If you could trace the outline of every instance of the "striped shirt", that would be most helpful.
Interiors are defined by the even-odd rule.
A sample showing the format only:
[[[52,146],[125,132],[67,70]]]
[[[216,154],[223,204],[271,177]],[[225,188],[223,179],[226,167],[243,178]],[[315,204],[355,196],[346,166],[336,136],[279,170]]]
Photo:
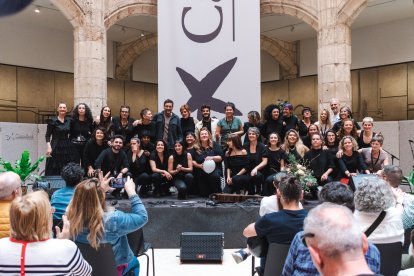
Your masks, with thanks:
[[[49,239],[44,241],[30,242],[17,241],[10,238],[4,238],[0,240],[0,275],[43,275],[47,276],[56,275],[80,275],[84,276],[91,275],[92,269],[90,265],[85,261],[75,243],[69,240],[61,239]]]

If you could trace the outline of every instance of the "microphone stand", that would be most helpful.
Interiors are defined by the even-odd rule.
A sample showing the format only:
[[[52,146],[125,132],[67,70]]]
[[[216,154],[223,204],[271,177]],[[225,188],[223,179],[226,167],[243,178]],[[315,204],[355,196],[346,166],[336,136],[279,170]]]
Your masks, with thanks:
[[[394,162],[394,158],[395,159],[399,161],[401,160],[396,156],[392,154],[392,153],[388,151],[383,148],[382,148],[385,152],[391,156],[392,160],[391,161],[393,166]]]

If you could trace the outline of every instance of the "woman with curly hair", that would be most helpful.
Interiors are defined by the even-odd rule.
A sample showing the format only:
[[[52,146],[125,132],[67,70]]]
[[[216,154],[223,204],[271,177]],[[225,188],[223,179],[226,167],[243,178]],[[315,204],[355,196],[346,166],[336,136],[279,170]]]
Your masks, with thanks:
[[[264,111],[264,123],[262,129],[261,134],[267,139],[271,133],[277,133],[279,137],[283,137],[281,136],[283,129],[283,125],[282,116],[280,116],[280,109],[278,105],[272,104],[266,107]],[[282,142],[284,141],[279,141]]]
[[[343,137],[348,136],[352,136],[356,141],[358,138],[358,131],[356,127],[355,122],[351,119],[347,119],[343,120],[342,124],[338,132],[337,133],[338,138],[340,141]]]
[[[93,120],[92,113],[88,105],[84,103],[80,103],[76,105],[72,113],[72,123],[70,137],[72,143],[75,147],[78,153],[78,158],[77,163],[79,163],[83,155],[84,148],[87,142],[90,138],[93,131]]]
[[[304,145],[300,137],[299,138],[299,134],[295,129],[291,129],[287,131],[285,135],[284,144],[283,143],[282,148],[286,153],[286,155],[293,155],[297,161],[302,160],[305,154],[309,149],[309,148]]]
[[[351,119],[353,122],[352,113],[352,112],[350,108],[346,106],[342,106],[340,109],[339,114],[340,121],[336,122],[333,126],[332,129],[336,132],[338,132],[340,129],[345,119]],[[360,127],[357,123],[356,124],[355,122],[355,126],[359,131]]]
[[[339,148],[342,152],[342,156],[338,160],[339,167],[338,178],[340,179],[345,178],[349,179],[351,176],[355,176],[359,173],[371,174],[362,158],[361,154],[358,151],[358,146],[356,140],[351,136],[345,136],[340,140]]]
[[[402,206],[402,197],[397,195],[397,201],[395,201],[393,191],[390,187],[387,182],[377,177],[367,177],[359,184],[354,194],[355,209],[354,216],[359,223],[362,230],[365,231],[369,228],[378,217],[383,210],[386,214],[384,218],[377,228],[367,237],[369,241],[375,244],[379,244],[399,242],[404,243],[404,230],[401,215],[403,209]]]
[[[131,205],[131,213],[126,213],[107,206],[105,200],[105,193],[110,190],[109,183],[112,178],[107,179],[100,175],[101,180],[94,178],[85,180],[77,185],[74,195],[67,209],[67,216],[70,223],[70,236],[77,242],[89,244],[97,250],[102,242],[111,244],[113,250],[118,271],[118,275],[139,275],[139,264],[128,244],[127,234],[135,231],[144,226],[148,220],[147,212],[140,198],[136,193],[135,184],[129,176],[124,188],[129,198]]]

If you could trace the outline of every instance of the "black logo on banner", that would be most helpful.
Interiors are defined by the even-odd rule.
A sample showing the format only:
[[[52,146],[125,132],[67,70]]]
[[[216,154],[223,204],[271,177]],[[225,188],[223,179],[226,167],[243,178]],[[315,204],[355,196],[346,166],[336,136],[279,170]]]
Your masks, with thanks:
[[[191,107],[198,108],[197,117],[201,119],[201,111],[199,107],[203,104],[209,104],[212,110],[217,112],[222,113],[225,105],[225,102],[219,99],[214,98],[213,95],[232,69],[237,61],[237,57],[236,57],[220,65],[211,71],[200,81],[199,81],[190,74],[181,68],[177,67],[176,69],[184,84],[185,84],[191,95],[191,96],[187,103]],[[234,116],[239,116],[243,114],[237,109],[234,110]]]

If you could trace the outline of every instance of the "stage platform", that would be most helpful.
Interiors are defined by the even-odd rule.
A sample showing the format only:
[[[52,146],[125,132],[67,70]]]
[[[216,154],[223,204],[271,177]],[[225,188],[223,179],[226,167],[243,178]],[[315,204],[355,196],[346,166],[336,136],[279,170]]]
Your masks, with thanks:
[[[155,248],[180,248],[180,236],[182,232],[224,232],[224,248],[244,248],[246,245],[246,239],[242,234],[244,228],[249,224],[256,221],[259,217],[259,209],[260,203],[252,200],[236,203],[215,203],[204,198],[190,197],[185,200],[177,200],[174,196],[159,198],[143,198],[142,200],[147,209],[149,217],[149,222],[143,227],[145,240],[152,243]],[[121,210],[130,210],[129,200],[119,200],[115,207]],[[316,203],[308,203],[305,208],[310,208]]]

